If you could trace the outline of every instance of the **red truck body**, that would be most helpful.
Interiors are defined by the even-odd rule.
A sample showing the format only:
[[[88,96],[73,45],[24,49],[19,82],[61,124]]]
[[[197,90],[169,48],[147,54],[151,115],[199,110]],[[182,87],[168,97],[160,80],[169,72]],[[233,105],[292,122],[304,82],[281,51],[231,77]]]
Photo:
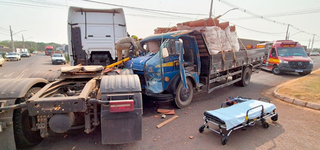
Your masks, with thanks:
[[[51,56],[54,52],[53,47],[54,46],[46,46],[45,49],[45,55]]]

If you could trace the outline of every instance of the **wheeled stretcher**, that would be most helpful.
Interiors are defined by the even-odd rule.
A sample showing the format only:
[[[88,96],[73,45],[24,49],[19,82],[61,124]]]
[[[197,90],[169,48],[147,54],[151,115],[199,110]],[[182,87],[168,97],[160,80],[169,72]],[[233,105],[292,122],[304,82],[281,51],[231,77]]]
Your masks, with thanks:
[[[267,121],[266,123],[266,119],[270,118],[274,121],[277,121],[279,115],[275,113],[276,108],[275,105],[270,103],[269,99],[263,98],[259,98],[258,100],[254,100],[249,98],[235,97],[230,97],[227,101],[221,104],[221,108],[219,109],[207,111],[204,112],[204,124],[198,129],[201,134],[205,128],[209,129],[223,136],[221,140],[222,145],[226,145],[228,138],[232,131],[239,129],[246,129],[246,127],[255,125],[256,121],[261,121],[263,127],[268,129],[269,125]],[[215,125],[219,127],[219,130],[209,127],[209,124]],[[226,135],[223,131],[223,129],[227,131]],[[262,100],[266,100],[269,102],[260,101]]]

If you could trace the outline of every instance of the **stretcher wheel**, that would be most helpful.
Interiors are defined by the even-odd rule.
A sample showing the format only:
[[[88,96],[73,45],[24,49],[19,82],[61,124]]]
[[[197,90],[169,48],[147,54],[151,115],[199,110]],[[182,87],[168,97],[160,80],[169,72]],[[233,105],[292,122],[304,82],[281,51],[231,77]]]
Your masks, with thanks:
[[[278,119],[278,114],[274,115],[276,116],[271,117],[272,122],[273,121],[277,121]]]
[[[205,125],[203,125],[199,128],[199,132],[202,133],[204,131]]]
[[[228,136],[224,136],[221,140],[221,144],[223,145],[227,145],[226,144],[228,140]]]
[[[268,122],[262,122],[262,126],[265,128],[268,128],[269,126]]]

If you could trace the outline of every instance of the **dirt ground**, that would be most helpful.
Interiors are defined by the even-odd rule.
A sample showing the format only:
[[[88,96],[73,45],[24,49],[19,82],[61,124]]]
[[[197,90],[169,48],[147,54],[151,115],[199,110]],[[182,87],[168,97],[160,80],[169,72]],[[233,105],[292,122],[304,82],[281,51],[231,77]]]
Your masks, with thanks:
[[[282,95],[284,95],[288,97],[298,99],[303,101],[310,102],[317,104],[320,104],[320,70],[315,70],[317,71],[313,71],[311,74],[304,76],[292,81],[290,81],[286,83],[280,88],[279,88],[277,92]]]

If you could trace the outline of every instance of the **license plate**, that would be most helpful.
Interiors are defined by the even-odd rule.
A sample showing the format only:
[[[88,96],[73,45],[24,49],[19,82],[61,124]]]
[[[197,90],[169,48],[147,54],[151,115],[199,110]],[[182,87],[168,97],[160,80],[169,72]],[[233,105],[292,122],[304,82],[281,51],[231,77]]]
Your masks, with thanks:
[[[295,70],[295,72],[303,72],[303,70]]]

